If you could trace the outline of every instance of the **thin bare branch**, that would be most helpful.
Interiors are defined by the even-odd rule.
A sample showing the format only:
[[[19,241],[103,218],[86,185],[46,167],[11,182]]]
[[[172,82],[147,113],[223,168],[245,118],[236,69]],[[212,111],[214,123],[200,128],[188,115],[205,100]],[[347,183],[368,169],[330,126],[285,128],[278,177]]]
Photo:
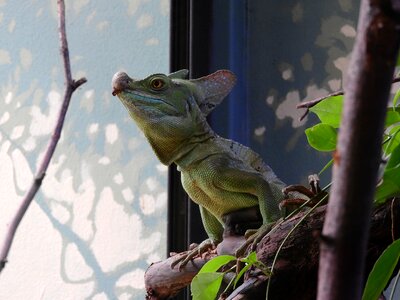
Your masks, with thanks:
[[[45,154],[31,185],[20,205],[10,224],[4,241],[1,246],[0,259],[0,273],[5,266],[10,249],[17,229],[28,208],[41,185],[46,173],[48,167],[55,150],[60,137],[65,118],[71,98],[72,94],[76,89],[87,81],[86,78],[81,78],[76,81],[72,79],[69,55],[65,25],[65,5],[63,0],[58,0],[59,29],[61,56],[63,61],[65,82],[65,90],[62,105],[58,114],[57,122],[53,132],[52,137],[47,147]]]
[[[306,101],[301,103],[296,106],[297,109],[302,108],[306,108],[305,112],[304,113],[299,119],[301,121],[307,116],[309,112],[309,108],[310,108],[327,99],[331,97],[342,95],[344,95],[344,91],[343,90],[339,90],[341,91],[334,92],[318,98],[308,101]],[[400,76],[397,76],[393,78],[392,83],[395,83],[400,82]]]
[[[331,93],[326,95],[309,101],[303,102],[297,105],[296,108],[310,108],[314,106],[320,102],[330,97],[332,97],[340,95],[344,95],[344,92],[342,91],[336,91],[338,92]]]
[[[307,116],[309,112],[309,108],[313,107],[314,106],[322,101],[326,99],[334,96],[343,95],[344,93],[343,91],[339,91],[337,92],[331,93],[327,95],[314,99],[309,101],[303,102],[297,105],[296,108],[306,108],[305,112],[303,114],[299,119],[301,121]]]

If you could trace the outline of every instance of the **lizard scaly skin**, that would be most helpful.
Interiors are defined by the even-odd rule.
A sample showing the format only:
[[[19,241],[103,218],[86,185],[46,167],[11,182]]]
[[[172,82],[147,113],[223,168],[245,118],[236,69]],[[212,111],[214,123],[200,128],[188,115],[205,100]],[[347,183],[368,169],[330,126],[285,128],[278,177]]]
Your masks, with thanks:
[[[181,179],[184,188],[192,200],[199,205],[203,224],[209,238],[200,245],[203,248],[221,242],[224,228],[223,215],[231,212],[250,207],[258,206],[265,226],[269,226],[281,217],[279,204],[284,197],[282,190],[285,186],[255,152],[239,143],[220,137],[211,129],[206,120],[208,113],[224,99],[236,82],[235,74],[227,70],[221,70],[202,78],[186,81],[187,71],[182,70],[169,75],[155,74],[141,80],[134,80],[125,73],[119,72],[115,74],[112,81],[113,95],[117,95],[146,137],[160,161],[167,165],[175,163],[181,172]]]

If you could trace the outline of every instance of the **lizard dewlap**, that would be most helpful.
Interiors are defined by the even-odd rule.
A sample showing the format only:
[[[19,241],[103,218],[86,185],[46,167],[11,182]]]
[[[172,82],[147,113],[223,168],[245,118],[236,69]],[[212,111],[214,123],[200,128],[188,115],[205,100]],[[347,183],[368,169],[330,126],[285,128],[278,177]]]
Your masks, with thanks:
[[[221,242],[224,228],[223,216],[228,213],[255,206],[259,208],[264,226],[270,224],[281,217],[279,203],[284,198],[282,190],[285,186],[254,151],[234,141],[222,138],[211,129],[206,120],[206,116],[223,100],[233,87],[236,81],[235,75],[227,70],[221,70],[199,79],[187,80],[188,70],[181,70],[171,74],[153,74],[142,80],[136,80],[121,71],[115,74],[112,81],[113,94],[119,98],[137,125],[143,132],[159,160],[166,165],[175,163],[181,172],[181,179],[184,188],[192,200],[199,205],[203,224],[209,239],[203,242],[200,248]]]

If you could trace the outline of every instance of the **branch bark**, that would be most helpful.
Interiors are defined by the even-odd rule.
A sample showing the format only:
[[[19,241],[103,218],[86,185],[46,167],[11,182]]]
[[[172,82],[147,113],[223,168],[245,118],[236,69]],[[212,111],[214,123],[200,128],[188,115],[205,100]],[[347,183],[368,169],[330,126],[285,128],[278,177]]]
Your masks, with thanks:
[[[345,89],[346,95],[338,144],[333,171],[333,184],[321,240],[321,252],[319,270],[318,299],[322,300],[345,299],[360,299],[363,286],[364,263],[371,211],[380,160],[383,129],[387,103],[394,69],[399,47],[399,29],[400,22],[399,15],[393,9],[389,0],[363,0],[361,4],[357,36],[348,72],[348,80]]]
[[[61,56],[63,61],[65,82],[65,88],[62,105],[58,114],[57,122],[53,132],[52,137],[48,145],[43,159],[35,175],[32,183],[28,191],[24,197],[19,207],[10,224],[0,252],[0,273],[4,269],[10,249],[18,227],[28,208],[40,187],[45,176],[46,172],[59,140],[63,126],[65,118],[73,92],[80,86],[86,82],[86,78],[81,78],[76,81],[72,79],[66,31],[65,26],[65,4],[63,0],[58,0],[59,30]]]
[[[146,300],[169,299],[177,295],[180,291],[180,290],[189,285],[194,277],[205,263],[212,258],[216,257],[216,253],[207,253],[205,256],[199,257],[192,260],[181,270],[177,267],[171,269],[171,264],[176,258],[176,256],[169,257],[168,259],[151,264],[145,274],[145,285],[147,294],[146,296]],[[183,252],[177,255],[185,254],[187,252]]]
[[[326,205],[318,208],[307,217],[294,231],[284,245],[277,259],[271,280],[269,295],[268,299],[307,300],[312,300],[316,298],[319,249],[319,236],[323,225],[326,209]],[[147,293],[147,299],[168,299],[178,293],[180,289],[189,284],[200,268],[208,260],[214,257],[212,253],[205,257],[196,259],[180,271],[176,269],[171,269],[170,264],[174,257],[151,265],[145,273],[145,282]],[[370,236],[367,249],[365,280],[376,260],[386,247],[395,239],[399,238],[399,230],[393,231],[393,229],[400,228],[400,198],[392,202],[390,201],[374,209],[371,220]],[[262,240],[257,247],[257,258],[267,266],[271,266],[278,249],[290,230],[296,225],[306,212],[302,212],[283,222],[267,237]],[[265,292],[267,277],[256,273],[255,276],[247,276],[247,279],[230,294],[227,300],[242,300],[247,299],[252,300],[261,299],[265,300]]]

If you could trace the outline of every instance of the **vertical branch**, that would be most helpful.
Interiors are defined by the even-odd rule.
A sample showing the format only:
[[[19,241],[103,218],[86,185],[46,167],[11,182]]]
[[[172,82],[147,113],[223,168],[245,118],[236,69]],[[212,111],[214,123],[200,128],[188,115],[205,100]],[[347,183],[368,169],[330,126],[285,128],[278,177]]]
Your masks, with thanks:
[[[68,46],[65,27],[65,5],[63,0],[58,0],[59,28],[60,44],[61,56],[63,61],[65,82],[65,90],[62,105],[58,114],[57,122],[53,132],[52,137],[47,147],[45,154],[31,185],[28,191],[24,197],[20,205],[10,224],[3,243],[0,250],[0,273],[5,266],[10,249],[17,229],[30,204],[40,187],[45,176],[45,174],[55,150],[60,137],[65,118],[71,98],[72,94],[76,89],[87,81],[86,78],[82,78],[76,81],[72,80]]]
[[[58,8],[59,22],[58,26],[60,43],[60,51],[63,62],[64,70],[65,84],[67,88],[69,87],[72,82],[71,68],[70,65],[69,53],[65,24],[65,4],[63,0],[57,0]]]
[[[380,159],[383,128],[388,98],[400,41],[399,35],[400,15],[394,4],[399,1],[391,0],[375,0],[362,0],[361,5],[357,35],[348,72],[344,108],[339,139],[333,172],[333,185],[322,236],[319,270],[318,299],[322,300],[345,299],[360,299],[362,294],[364,263],[371,211]]]

